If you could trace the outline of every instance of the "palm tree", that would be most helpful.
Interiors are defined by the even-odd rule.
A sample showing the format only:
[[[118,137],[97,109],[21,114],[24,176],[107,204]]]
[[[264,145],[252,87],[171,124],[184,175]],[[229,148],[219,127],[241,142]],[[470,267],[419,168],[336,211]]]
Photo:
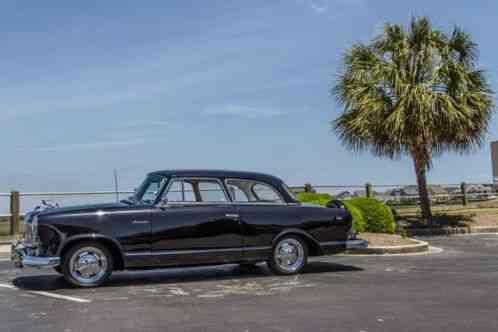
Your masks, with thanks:
[[[494,96],[482,70],[477,68],[477,46],[464,31],[456,26],[449,35],[432,27],[428,18],[412,18],[408,30],[397,24],[386,24],[382,33],[368,44],[357,44],[347,51],[344,57],[344,66],[332,90],[339,104],[344,107],[343,113],[331,124],[345,146],[355,151],[369,150],[375,155],[394,159],[404,155],[411,156],[416,174],[422,217],[430,223],[432,216],[427,188],[426,173],[431,167],[433,158],[447,151],[465,153],[474,150],[483,144],[492,112]]]

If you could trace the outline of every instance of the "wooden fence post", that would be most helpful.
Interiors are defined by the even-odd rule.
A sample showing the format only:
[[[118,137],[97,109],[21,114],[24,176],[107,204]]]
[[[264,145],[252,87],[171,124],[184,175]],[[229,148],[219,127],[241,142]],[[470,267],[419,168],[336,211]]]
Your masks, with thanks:
[[[462,203],[464,206],[468,204],[467,195],[466,187],[466,183],[462,181],[461,186]]]
[[[367,198],[371,198],[372,196],[372,187],[371,183],[366,183],[365,186],[366,196]]]
[[[19,192],[17,191],[11,191],[10,198],[10,234],[14,236],[20,233],[20,199]]]

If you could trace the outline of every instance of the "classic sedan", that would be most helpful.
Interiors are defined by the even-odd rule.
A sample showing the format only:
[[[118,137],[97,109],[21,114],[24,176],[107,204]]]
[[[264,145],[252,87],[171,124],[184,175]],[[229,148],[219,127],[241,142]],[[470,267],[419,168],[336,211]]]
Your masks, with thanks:
[[[326,207],[317,206],[300,203],[282,180],[270,175],[250,172],[203,170],[164,170],[150,173],[133,196],[118,203],[65,207],[38,208],[26,215],[24,240],[12,244],[12,259],[17,267],[53,268],[64,276],[73,286],[92,287],[100,285],[109,279],[113,271],[191,265],[236,263],[247,265],[265,261],[276,274],[288,275],[299,273],[307,262],[308,257],[339,253],[353,247],[365,247],[367,242],[354,239],[351,215],[340,202],[332,202]]]

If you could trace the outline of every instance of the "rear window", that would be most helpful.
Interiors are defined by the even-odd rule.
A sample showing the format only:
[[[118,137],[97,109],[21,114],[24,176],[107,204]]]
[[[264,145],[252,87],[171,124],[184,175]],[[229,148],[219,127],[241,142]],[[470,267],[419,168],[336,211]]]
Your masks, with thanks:
[[[272,186],[268,184],[257,181],[241,179],[227,179],[226,183],[231,197],[234,202],[242,202],[240,203],[249,202],[272,203],[282,203],[284,202],[282,198],[276,189]]]

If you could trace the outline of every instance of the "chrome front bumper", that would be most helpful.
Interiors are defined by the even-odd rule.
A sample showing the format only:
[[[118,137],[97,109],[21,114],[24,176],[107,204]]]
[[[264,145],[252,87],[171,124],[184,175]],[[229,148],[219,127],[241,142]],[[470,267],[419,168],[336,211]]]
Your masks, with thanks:
[[[45,257],[35,256],[32,248],[26,247],[23,242],[14,242],[11,246],[11,260],[17,268],[29,267],[44,268],[48,268],[55,267],[60,265],[60,257]]]

